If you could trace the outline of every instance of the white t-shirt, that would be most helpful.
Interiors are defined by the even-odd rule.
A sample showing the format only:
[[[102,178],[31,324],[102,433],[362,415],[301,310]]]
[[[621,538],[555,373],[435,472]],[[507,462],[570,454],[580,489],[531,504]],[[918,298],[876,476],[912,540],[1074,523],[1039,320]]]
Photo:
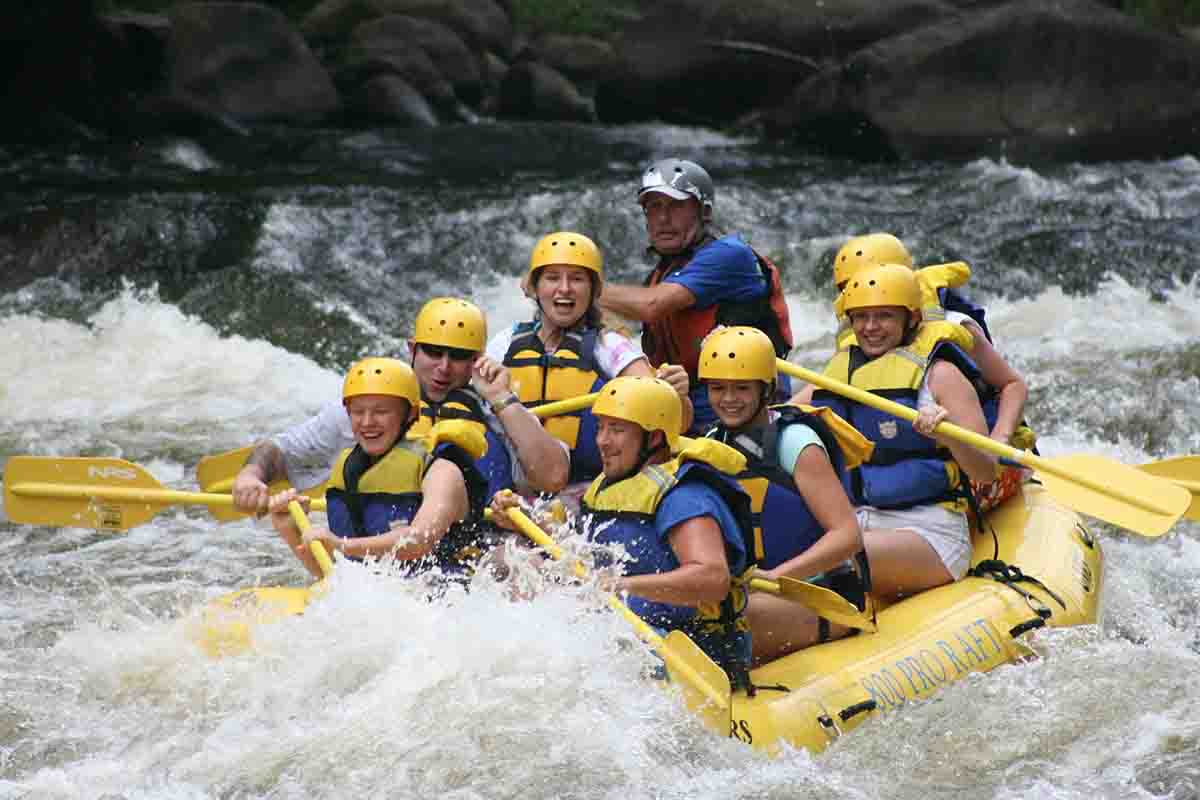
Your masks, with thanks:
[[[598,367],[609,376],[616,377],[630,364],[645,356],[638,345],[627,337],[615,331],[605,330],[597,339],[595,356]],[[515,325],[498,333],[488,342],[485,355],[501,363],[511,344],[515,330]]]
[[[340,402],[332,401],[323,405],[316,415],[285,430],[270,439],[282,453],[289,480],[293,486],[303,490],[319,485],[328,479],[333,466],[342,451],[355,445],[349,416]],[[525,475],[512,444],[504,433],[503,427],[486,402],[481,402],[487,427],[502,440],[509,453],[513,483],[520,492],[528,489]]]

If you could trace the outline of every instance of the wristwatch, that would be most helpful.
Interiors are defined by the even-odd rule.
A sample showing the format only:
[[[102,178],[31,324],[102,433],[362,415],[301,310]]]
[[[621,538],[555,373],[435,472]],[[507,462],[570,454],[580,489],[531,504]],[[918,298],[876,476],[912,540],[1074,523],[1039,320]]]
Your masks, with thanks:
[[[498,415],[506,408],[521,401],[515,393],[510,392],[506,397],[493,405],[493,412]]]

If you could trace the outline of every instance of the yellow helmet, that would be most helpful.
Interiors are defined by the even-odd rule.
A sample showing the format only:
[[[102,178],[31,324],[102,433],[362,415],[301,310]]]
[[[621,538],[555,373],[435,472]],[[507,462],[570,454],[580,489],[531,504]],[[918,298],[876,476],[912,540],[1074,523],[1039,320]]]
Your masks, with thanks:
[[[839,250],[835,257],[834,266],[834,283],[839,286],[853,278],[863,267],[887,263],[899,264],[912,268],[913,260],[908,250],[898,238],[888,233],[872,233],[851,238]]]
[[[862,270],[850,281],[842,292],[843,308],[847,313],[856,308],[890,306],[900,306],[919,314],[921,307],[921,290],[915,272],[910,268],[901,264],[882,264],[868,267]]]
[[[543,236],[537,243],[532,252],[526,278],[531,281],[534,272],[543,267],[551,265],[563,265],[580,267],[591,271],[599,278],[603,279],[603,258],[597,245],[588,237],[581,234],[567,231],[560,231]]]
[[[664,432],[668,446],[674,450],[679,439],[682,420],[682,407],[680,397],[671,385],[660,379],[655,378],[626,376],[613,379],[602,387],[592,410],[594,415],[611,417],[632,422],[648,432],[659,430]]]
[[[352,365],[345,378],[343,388],[343,402],[360,395],[382,395],[402,398],[409,402],[409,420],[414,419],[419,413],[420,392],[417,380],[411,366],[395,358],[370,357],[359,361]]]
[[[698,376],[700,380],[757,380],[772,385],[777,377],[776,353],[770,338],[762,331],[754,327],[738,326],[717,328],[703,340],[699,361]]]
[[[486,321],[483,312],[475,305],[465,300],[442,297],[428,301],[418,314],[414,324],[413,342],[479,352],[485,349],[487,335]]]

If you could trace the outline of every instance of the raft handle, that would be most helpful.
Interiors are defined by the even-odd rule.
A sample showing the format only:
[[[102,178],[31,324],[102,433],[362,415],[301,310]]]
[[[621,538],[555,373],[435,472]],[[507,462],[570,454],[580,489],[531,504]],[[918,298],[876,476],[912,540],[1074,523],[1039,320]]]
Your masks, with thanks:
[[[842,709],[838,714],[839,718],[843,723],[861,713],[873,711],[877,709],[878,705],[874,699],[868,699]]]
[[[1041,615],[1034,618],[1019,624],[1010,629],[1010,636],[1014,639],[1023,634],[1029,631],[1044,627],[1047,623]]]

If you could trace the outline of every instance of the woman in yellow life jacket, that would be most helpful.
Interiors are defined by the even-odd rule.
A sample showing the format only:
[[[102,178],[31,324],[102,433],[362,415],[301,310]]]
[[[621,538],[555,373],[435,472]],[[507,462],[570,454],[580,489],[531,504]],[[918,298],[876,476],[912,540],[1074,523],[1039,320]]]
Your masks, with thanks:
[[[870,566],[873,593],[885,597],[899,597],[959,579],[967,572],[971,549],[968,519],[968,481],[988,482],[996,473],[994,457],[931,431],[943,419],[986,436],[987,426],[976,385],[978,371],[965,351],[971,339],[960,326],[957,340],[952,330],[921,322],[921,291],[914,272],[904,265],[888,264],[865,268],[848,281],[842,296],[857,342],[836,354],[825,368],[826,375],[918,410],[918,419],[912,424],[827,391],[806,386],[792,401],[830,407],[875,445],[870,459],[850,471],[850,494],[856,508]]]
[[[660,377],[669,382],[686,399],[688,376],[680,366],[663,365],[655,372],[638,346],[627,336],[604,325],[596,301],[603,289],[603,260],[599,249],[589,237],[565,230],[542,237],[535,246],[521,284],[523,292],[536,303],[535,318],[500,332],[489,341],[485,356],[477,365],[478,385],[498,414],[510,404],[520,402],[529,408],[594,392],[610,379],[623,376]],[[544,419],[545,428],[570,451],[570,482],[581,491],[601,470],[601,458],[595,443],[596,421],[592,412],[587,409]],[[691,403],[685,401],[685,422],[691,423]]]
[[[971,342],[964,348],[973,360],[988,391],[980,393],[990,438],[1028,451],[1036,446],[1036,436],[1022,419],[1029,388],[1024,380],[994,347],[987,325],[985,310],[959,291],[971,275],[969,264],[959,261],[916,268],[907,247],[896,237],[887,233],[877,232],[851,238],[835,255],[834,280],[840,292],[862,268],[887,263],[899,264],[914,269],[920,289],[922,321],[927,325],[961,325],[971,336]],[[1028,472],[1015,465],[1001,470],[993,481],[973,486],[982,510],[988,510],[1015,494]],[[834,305],[838,322],[837,349],[842,350],[857,342],[839,296]]]
[[[343,400],[356,444],[341,453],[332,471],[326,496],[329,527],[314,527],[303,536],[287,513],[288,502],[298,500],[307,512],[310,499],[290,488],[271,497],[269,504],[273,525],[314,576],[323,575],[306,545],[314,539],[353,558],[390,556],[399,561],[411,561],[413,570],[435,566],[448,573],[465,571],[477,551],[478,526],[474,524],[482,515],[487,482],[474,464],[488,446],[479,426],[462,419],[437,422],[423,439],[406,439],[405,434],[419,416],[420,389],[412,367],[395,358],[367,358],[351,366],[344,381]]]
[[[719,327],[702,342],[698,371],[719,422],[706,436],[728,444],[746,457],[746,467],[736,478],[750,496],[755,534],[755,554],[760,572],[773,581],[781,576],[814,581],[837,591],[865,611],[867,571],[859,556],[863,548],[861,532],[843,483],[850,468],[870,455],[871,445],[865,438],[828,408],[768,404],[775,391],[777,378],[776,352],[770,338],[756,327]],[[810,645],[848,635],[850,629],[827,621],[786,599],[763,593],[751,594],[747,614],[752,633],[754,661],[765,662]]]

